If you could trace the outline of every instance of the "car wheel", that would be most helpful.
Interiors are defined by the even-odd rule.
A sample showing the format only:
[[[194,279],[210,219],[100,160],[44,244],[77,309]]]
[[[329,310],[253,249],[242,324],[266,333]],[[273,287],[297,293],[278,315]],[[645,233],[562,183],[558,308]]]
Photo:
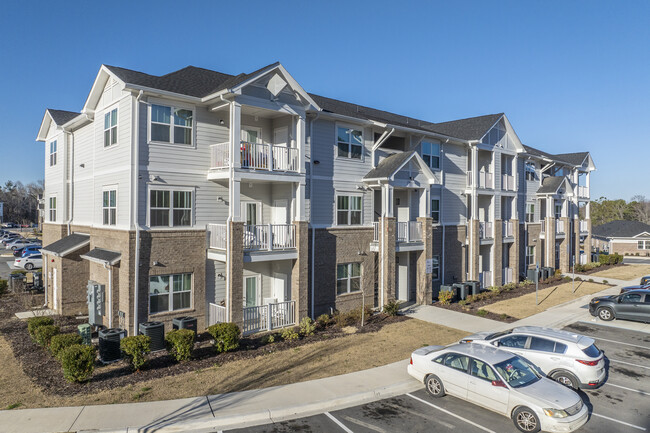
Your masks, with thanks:
[[[444,396],[445,394],[444,386],[441,380],[435,375],[431,374],[425,378],[425,383],[427,391],[432,397],[438,398]]]
[[[576,377],[572,374],[568,372],[562,371],[551,374],[552,379],[556,381],[561,384],[573,389],[578,389],[578,381]]]
[[[537,416],[534,411],[527,407],[518,407],[514,412],[512,418],[515,426],[522,432],[528,433],[532,433],[539,432],[541,429],[539,418]]]
[[[610,321],[614,319],[614,315],[611,309],[609,308],[600,308],[598,311],[598,316],[601,320],[606,321]]]
[[[27,263],[26,265],[25,263],[25,269],[28,270],[32,270],[34,267],[35,266],[31,263]]]

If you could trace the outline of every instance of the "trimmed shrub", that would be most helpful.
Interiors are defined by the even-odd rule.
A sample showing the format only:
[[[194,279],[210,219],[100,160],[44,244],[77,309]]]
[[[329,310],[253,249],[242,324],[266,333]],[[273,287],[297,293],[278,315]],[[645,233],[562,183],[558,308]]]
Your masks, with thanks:
[[[390,300],[385,306],[384,304],[383,311],[384,313],[390,316],[394,316],[398,315],[400,304],[400,302],[396,300]]]
[[[151,337],[144,335],[137,335],[123,338],[120,342],[120,348],[131,364],[135,371],[139,371],[146,363],[146,356],[150,351]]]
[[[282,332],[281,336],[284,340],[289,341],[296,340],[299,338],[299,334],[293,329],[295,328],[285,328]]]
[[[3,279],[0,279],[0,296],[4,295],[7,292],[8,288],[8,281]]]
[[[483,309],[479,309],[476,314],[481,317],[483,317],[487,316],[488,313],[489,312]]]
[[[35,316],[37,317],[32,317],[27,320],[28,326],[28,332],[32,339],[34,339],[34,332],[38,327],[48,325],[53,325],[54,321],[52,317],[46,316]]]
[[[300,334],[304,336],[308,336],[313,334],[316,328],[316,324],[312,320],[310,317],[304,317],[300,322]]]
[[[239,327],[233,323],[219,323],[208,327],[208,331],[214,339],[214,345],[217,353],[221,353],[237,349],[239,347],[240,333]]]
[[[453,293],[450,291],[440,291],[438,296],[439,302],[443,305],[448,305],[450,304],[453,297]]]
[[[169,331],[165,337],[168,352],[175,360],[181,362],[189,360],[193,349],[196,335],[195,332],[189,329],[175,329],[170,331]]]
[[[34,341],[38,344],[43,347],[49,347],[52,338],[56,335],[60,334],[60,327],[53,325],[45,325],[37,327],[34,331]]]
[[[75,344],[63,349],[60,353],[59,358],[61,362],[64,378],[71,382],[82,382],[87,381],[91,377],[94,370],[96,352],[93,346],[79,344]]]
[[[58,359],[62,351],[68,347],[77,344],[81,344],[83,343],[82,339],[80,335],[76,333],[66,333],[64,334],[58,334],[51,337],[50,344],[50,350],[53,356]]]
[[[317,317],[316,321],[320,327],[325,328],[330,322],[330,316],[327,314],[321,314],[321,315]]]

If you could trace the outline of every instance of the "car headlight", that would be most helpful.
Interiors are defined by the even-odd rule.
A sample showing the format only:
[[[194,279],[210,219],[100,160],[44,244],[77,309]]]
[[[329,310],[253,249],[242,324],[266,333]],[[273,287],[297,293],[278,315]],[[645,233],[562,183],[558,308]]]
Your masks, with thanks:
[[[553,409],[543,409],[544,413],[548,416],[554,418],[564,418],[568,416],[567,412],[565,410]]]

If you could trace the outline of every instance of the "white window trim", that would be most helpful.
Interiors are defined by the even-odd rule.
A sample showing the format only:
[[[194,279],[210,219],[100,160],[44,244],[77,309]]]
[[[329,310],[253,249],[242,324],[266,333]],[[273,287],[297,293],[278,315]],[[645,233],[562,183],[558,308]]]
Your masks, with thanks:
[[[525,222],[532,223],[536,222],[535,219],[535,211],[534,207],[536,203],[534,202],[526,202],[525,205],[525,210],[524,214]],[[531,205],[533,206],[532,219],[532,221],[528,221],[527,215],[531,214],[528,212],[530,204]]]
[[[525,253],[525,257],[527,264],[527,266],[534,264],[535,256],[535,245],[527,245],[526,248]],[[530,248],[532,248],[532,253],[534,254],[530,255],[528,253]]]
[[[257,224],[255,225],[263,225],[262,220],[263,211],[262,210],[263,203],[259,200],[240,200],[240,213],[241,219],[245,226],[246,226],[245,214],[246,204],[256,204],[257,206],[256,216]]]
[[[56,194],[54,195],[50,195],[48,201],[48,222],[56,222],[57,220],[57,214],[58,202],[57,196]],[[52,201],[53,198],[55,201],[55,207],[52,209],[51,205]],[[54,219],[52,219],[52,211],[54,211]]]
[[[335,122],[334,129],[334,158],[347,161],[365,162],[365,134],[364,129],[362,126],[344,123]],[[341,127],[357,130],[361,132],[361,158],[357,159],[349,156],[346,157],[338,155],[338,128]],[[349,155],[351,155],[351,148],[348,152]]]
[[[335,287],[335,296],[342,296],[359,293],[363,293],[363,286],[362,288],[363,280],[363,264],[360,262],[350,262],[346,263],[337,263],[335,270],[335,275],[337,283]],[[338,266],[342,266],[344,265],[348,267],[348,277],[341,279],[338,278]],[[343,280],[347,280],[347,291],[344,293],[338,293],[338,282]],[[360,269],[358,277],[351,277],[351,270],[352,264],[359,264]],[[359,278],[359,290],[351,291],[351,282],[352,278]]]
[[[152,316],[174,313],[185,311],[190,311],[194,309],[194,293],[195,289],[194,278],[194,272],[179,272],[175,273],[156,275],[149,275],[148,278],[152,277],[163,276],[169,276],[171,281],[172,275],[176,275],[191,274],[190,305],[188,308],[176,309],[172,309],[173,303],[173,283],[170,282],[170,285],[168,295],[169,296],[168,303],[168,310],[165,311],[151,312],[151,304],[150,299],[151,295],[149,291],[149,285],[147,285],[148,294],[147,299],[147,304],[148,314]]]
[[[116,125],[113,127],[116,128],[116,139],[115,137],[116,142],[113,144],[109,144],[108,146],[104,145],[104,136],[107,129],[103,127],[102,130],[102,145],[104,149],[111,149],[117,147],[119,144],[119,134],[120,128],[119,123],[120,125],[119,118],[120,113],[119,106],[119,102],[118,102],[105,109],[104,116],[102,119],[105,123],[105,116],[110,113],[114,110],[117,110],[117,114]],[[109,130],[110,129],[114,128],[109,126]]]
[[[428,216],[432,217],[433,209],[432,203],[434,199],[438,201],[438,222],[434,221],[433,224],[436,225],[440,225],[441,223],[441,209],[440,205],[441,201],[441,197],[439,196],[431,196],[430,199],[431,200],[430,207],[430,215]]]
[[[525,180],[529,182],[533,182],[536,181],[537,175],[537,170],[536,163],[535,163],[531,161],[525,161],[524,164],[524,172]],[[533,179],[529,179],[528,177],[528,173],[533,173]],[[528,169],[529,165],[532,164],[533,170]]]
[[[262,305],[262,288],[261,284],[262,284],[261,274],[257,273],[257,274],[248,275],[244,275],[243,280],[243,295],[242,293],[243,301],[243,308],[246,308],[246,280],[250,278],[256,278],[256,295],[255,306],[247,308],[254,308]]]
[[[334,204],[334,214],[333,227],[360,227],[364,225],[364,194],[359,193],[355,192],[356,193],[342,191],[338,191],[335,193]],[[359,224],[346,224],[338,225],[338,196],[357,197],[361,197],[361,210],[360,208],[361,215]],[[350,221],[350,209],[348,209],[348,221]]]
[[[439,255],[435,255],[433,256],[432,257],[432,269],[436,269],[437,267],[438,273],[438,277],[431,280],[434,281],[440,281],[441,279],[441,256]],[[437,257],[438,259],[438,263],[436,267],[433,263],[433,258],[434,258]]]
[[[258,141],[251,144],[264,144],[264,141],[262,133],[263,133],[262,127],[256,126],[246,125],[242,124],[240,127],[240,141],[244,141],[242,132],[247,129],[250,130],[254,130],[257,132],[258,136]]]
[[[178,229],[176,230],[190,229],[194,228],[196,224],[195,218],[196,218],[196,187],[177,186],[152,184],[148,184],[147,189],[146,226],[152,230],[159,230]],[[170,211],[169,226],[156,226],[152,227],[150,220],[151,204],[150,202],[152,190],[161,191],[170,191]],[[191,224],[188,226],[173,226],[173,191],[189,192],[192,192]]]
[[[147,143],[149,144],[165,146],[172,146],[187,149],[196,148],[197,116],[197,111],[195,105],[181,103],[173,101],[159,99],[153,98],[149,98],[147,105]],[[171,108],[170,133],[170,142],[154,141],[151,137],[151,113],[152,105],[159,105],[169,107]],[[192,111],[192,141],[191,145],[174,143],[173,140],[173,115],[174,109],[184,109]]]
[[[117,226],[118,214],[118,185],[107,185],[102,187],[101,206],[101,225],[106,226]],[[109,201],[110,199],[110,191],[115,191],[115,224],[108,224],[104,223],[103,212],[104,214],[103,196],[104,192],[109,192]],[[113,209],[109,206],[105,209],[109,209],[109,221],[110,219],[110,209]]]
[[[51,140],[49,143],[50,146],[49,151],[49,166],[52,167],[57,165],[58,156],[57,158],[58,150],[58,141],[56,138],[55,140]],[[53,153],[52,150],[52,144],[54,144],[56,148]],[[54,156],[54,163],[52,163],[52,160]]]
[[[429,168],[434,171],[441,170],[441,151],[442,145],[439,141],[435,140],[423,139],[420,144],[420,154],[424,160],[425,155],[423,147],[424,143],[428,143],[432,145],[438,145],[438,154],[436,155],[429,153],[425,154],[430,157]],[[433,167],[431,163],[434,156],[438,158],[438,167]]]

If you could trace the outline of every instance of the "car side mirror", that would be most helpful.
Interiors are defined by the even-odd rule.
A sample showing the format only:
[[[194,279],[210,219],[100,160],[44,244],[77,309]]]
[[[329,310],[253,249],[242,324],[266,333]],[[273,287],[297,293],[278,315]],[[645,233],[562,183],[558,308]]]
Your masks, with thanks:
[[[492,386],[498,387],[502,387],[507,389],[507,387],[503,381],[499,380],[494,380],[491,382]]]
[[[620,303],[622,302],[622,297],[618,297],[620,298],[617,298],[617,302]]]
[[[501,346],[501,345],[500,341],[496,341],[492,343],[497,347]]]

